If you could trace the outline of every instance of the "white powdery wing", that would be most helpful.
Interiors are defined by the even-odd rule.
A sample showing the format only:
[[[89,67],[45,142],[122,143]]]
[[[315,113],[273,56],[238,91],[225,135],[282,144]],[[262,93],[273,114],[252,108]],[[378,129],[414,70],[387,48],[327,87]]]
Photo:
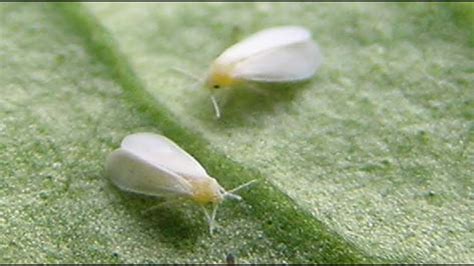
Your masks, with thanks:
[[[127,150],[154,165],[164,167],[177,174],[183,175],[187,177],[192,177],[197,178],[204,177],[208,177],[208,174],[198,161],[166,137],[152,133],[136,133],[125,137],[121,144],[121,148]]]
[[[305,41],[282,46],[267,50],[239,62],[235,65],[232,71],[232,76],[237,79],[254,81],[277,82],[296,81],[308,79],[314,75],[322,63],[323,59],[319,49],[316,43],[310,39]]]
[[[165,197],[182,196],[192,196],[192,189],[190,184],[183,178],[166,169],[155,166],[132,153],[123,149],[117,149],[108,156],[106,163],[106,169],[107,175],[115,185],[124,190],[148,195]]]
[[[280,27],[276,27],[263,30],[252,35],[225,50],[215,61],[216,64],[221,65],[231,65],[259,53],[276,47],[285,46],[294,43],[303,42],[311,39],[311,33],[303,27],[295,26],[284,26]]]

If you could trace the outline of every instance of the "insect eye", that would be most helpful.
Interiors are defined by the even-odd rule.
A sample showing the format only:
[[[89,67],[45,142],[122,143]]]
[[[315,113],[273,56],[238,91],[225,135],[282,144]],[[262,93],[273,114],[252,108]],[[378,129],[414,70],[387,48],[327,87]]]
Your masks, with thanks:
[[[213,85],[213,88],[216,89],[220,88],[220,86],[216,84],[217,85]]]

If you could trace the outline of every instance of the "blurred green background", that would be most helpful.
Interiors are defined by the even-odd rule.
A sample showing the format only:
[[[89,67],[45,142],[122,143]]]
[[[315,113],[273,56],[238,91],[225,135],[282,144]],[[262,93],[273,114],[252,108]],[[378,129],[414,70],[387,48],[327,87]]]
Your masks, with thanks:
[[[469,3],[44,3],[1,3],[0,8],[0,218],[0,263],[222,263],[230,252],[242,263],[407,262],[441,263],[474,261],[474,148],[473,144],[474,84],[473,31],[474,5]],[[213,177],[228,189],[254,178],[260,179],[259,184],[241,193],[245,201],[223,203],[216,219],[222,227],[212,236],[208,235],[207,224],[199,208],[192,205],[165,207],[146,214],[141,212],[157,203],[156,199],[119,191],[104,178],[103,165],[106,157],[127,134],[148,131],[165,134],[198,159]],[[216,121],[207,90],[192,90],[193,81],[169,69],[176,67],[204,76],[208,66],[224,49],[248,35],[264,28],[288,24],[302,25],[311,30],[325,57],[324,65],[311,81],[298,84],[261,85],[268,93],[260,95],[243,87],[227,91],[221,95],[223,117]]]

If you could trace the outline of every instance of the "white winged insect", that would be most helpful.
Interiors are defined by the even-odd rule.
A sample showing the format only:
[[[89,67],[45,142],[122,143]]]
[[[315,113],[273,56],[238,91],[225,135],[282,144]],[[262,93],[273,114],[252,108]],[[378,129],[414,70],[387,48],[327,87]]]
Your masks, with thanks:
[[[294,82],[306,80],[313,76],[322,63],[323,58],[318,46],[312,39],[311,32],[305,28],[300,26],[280,26],[266,29],[258,32],[239,42],[225,50],[221,55],[217,57],[211,65],[204,82],[206,87],[213,91],[222,88],[229,88],[244,81],[267,82]],[[211,98],[217,117],[220,118],[220,111],[216,99],[212,93]]]
[[[120,147],[111,153],[106,159],[106,172],[108,176],[115,185],[124,190],[147,195],[163,197],[167,199],[174,198],[179,200],[184,199],[190,199],[202,207],[206,216],[211,235],[214,229],[215,218],[218,206],[224,199],[229,198],[240,200],[240,196],[232,193],[256,181],[255,179],[227,192],[214,178],[209,176],[204,168],[190,155],[166,137],[152,133],[135,133],[124,138]],[[209,204],[213,205],[212,214],[208,212],[205,206]]]

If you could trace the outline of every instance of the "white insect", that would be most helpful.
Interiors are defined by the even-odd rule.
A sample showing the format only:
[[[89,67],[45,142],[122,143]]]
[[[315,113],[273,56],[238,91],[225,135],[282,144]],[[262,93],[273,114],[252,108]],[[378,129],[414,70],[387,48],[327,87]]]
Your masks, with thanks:
[[[291,82],[302,81],[311,78],[316,72],[322,63],[323,59],[317,44],[312,40],[311,33],[305,28],[298,26],[283,26],[266,29],[254,34],[224,51],[211,65],[205,81],[206,87],[212,90],[231,87],[243,81],[270,82]],[[218,119],[220,115],[219,108],[214,96],[210,96]]]
[[[124,138],[120,147],[114,151],[107,157],[106,166],[106,173],[113,183],[124,190],[154,196],[163,197],[167,199],[174,198],[179,200],[189,199],[201,206],[208,220],[210,233],[214,231],[214,223],[218,205],[226,198],[241,200],[241,197],[232,193],[251,184],[255,179],[227,192],[214,178],[209,176],[204,168],[190,155],[166,137],[151,133],[135,133]],[[205,206],[212,203],[213,209],[210,216]]]

